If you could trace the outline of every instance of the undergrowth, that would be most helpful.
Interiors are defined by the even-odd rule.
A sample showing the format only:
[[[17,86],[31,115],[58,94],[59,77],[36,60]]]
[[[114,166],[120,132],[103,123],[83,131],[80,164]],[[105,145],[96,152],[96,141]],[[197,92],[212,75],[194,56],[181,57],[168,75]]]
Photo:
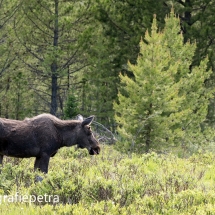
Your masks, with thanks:
[[[198,153],[193,155],[188,158],[180,158],[171,154],[157,154],[153,152],[146,154],[139,155],[133,154],[127,155],[115,150],[110,146],[103,146],[100,156],[89,156],[86,150],[75,150],[75,148],[63,148],[55,157],[50,160],[49,172],[46,176],[39,172],[33,172],[33,167],[34,159],[19,159],[7,158],[1,170],[0,185],[0,214],[69,214],[79,215],[98,214],[127,214],[145,214],[149,215],[160,214],[215,214],[215,156],[211,153]],[[48,202],[44,200],[31,202],[15,201],[8,201],[8,198],[15,195],[24,196],[24,195],[37,197],[42,195],[52,197]],[[38,175],[43,178],[42,182],[35,182],[35,179]],[[57,196],[59,201],[53,201],[54,196]]]

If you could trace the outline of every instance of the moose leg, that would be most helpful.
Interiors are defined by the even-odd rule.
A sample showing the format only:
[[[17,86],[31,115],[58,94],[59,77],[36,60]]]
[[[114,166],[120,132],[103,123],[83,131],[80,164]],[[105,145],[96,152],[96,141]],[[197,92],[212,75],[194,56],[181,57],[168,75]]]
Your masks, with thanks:
[[[39,165],[40,172],[41,170],[43,173],[47,173],[48,171],[48,167],[50,158],[51,157],[46,154],[42,154],[44,155],[40,158]]]
[[[38,168],[39,170],[40,161],[40,157],[37,157],[34,164],[34,170],[35,172]]]
[[[0,155],[0,165],[4,164],[3,163],[3,155]]]
[[[39,157],[36,158],[34,165],[34,170],[36,171],[37,169],[43,172],[43,173],[47,173],[48,171],[48,166],[50,157],[46,154],[43,154],[43,156]],[[36,182],[40,182],[44,179],[40,176],[36,176],[35,182],[36,180]]]
[[[41,158],[40,157],[36,157],[36,159],[34,165],[34,171],[39,170],[40,160]],[[35,182],[41,182],[43,179],[41,176],[37,175],[35,179]]]
[[[3,160],[3,155],[0,155],[0,174],[2,170]]]

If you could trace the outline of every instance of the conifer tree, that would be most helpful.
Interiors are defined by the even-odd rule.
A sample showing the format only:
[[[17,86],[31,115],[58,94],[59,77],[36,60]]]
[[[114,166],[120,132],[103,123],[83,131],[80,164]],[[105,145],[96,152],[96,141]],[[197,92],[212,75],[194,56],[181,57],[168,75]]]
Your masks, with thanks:
[[[78,107],[77,98],[73,95],[75,94],[70,94],[69,93],[68,98],[65,105],[64,112],[64,119],[71,119],[73,117],[77,116],[79,112]]]
[[[192,61],[197,44],[192,44],[188,42],[184,44],[183,36],[180,32],[180,20],[175,16],[172,10],[170,16],[165,18],[165,26],[163,31],[158,31],[155,16],[154,18],[151,30],[151,35],[147,30],[144,40],[140,40],[140,52],[135,65],[128,63],[128,67],[134,76],[134,79],[120,73],[121,87],[118,94],[118,103],[114,104],[116,115],[116,119],[119,125],[118,130],[119,134],[129,140],[129,147],[135,143],[135,149],[143,149],[147,151],[151,148],[159,148],[173,144],[199,143],[199,141],[205,140],[205,133],[209,130],[203,127],[206,117],[209,100],[212,96],[212,90],[205,86],[205,82],[209,77],[212,71],[207,69],[208,58],[202,60],[199,65],[191,68]]]

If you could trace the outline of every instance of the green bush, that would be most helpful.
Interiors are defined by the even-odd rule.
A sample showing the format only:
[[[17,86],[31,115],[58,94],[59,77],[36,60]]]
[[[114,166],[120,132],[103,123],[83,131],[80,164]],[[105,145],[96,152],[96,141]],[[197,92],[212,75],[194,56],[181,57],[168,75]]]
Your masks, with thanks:
[[[141,155],[131,154],[127,155],[114,150],[113,146],[102,146],[101,154],[97,156],[89,156],[86,150],[77,150],[74,148],[67,148],[60,150],[58,154],[50,160],[50,169],[47,175],[33,171],[33,165],[34,159],[23,159],[15,162],[12,158],[8,159],[1,171],[0,186],[1,207],[0,214],[87,214],[117,214],[153,214],[215,214],[215,196],[214,192],[215,182],[214,172],[215,166],[214,162],[215,156],[211,153],[205,153],[199,152],[186,159],[180,158],[171,154],[157,154],[153,152]],[[30,202],[15,201],[11,202],[4,201],[3,197],[11,195],[33,195],[37,197],[41,196],[57,196],[60,201],[47,201],[44,199],[40,201]],[[35,182],[35,178],[39,175],[43,178],[42,182]]]

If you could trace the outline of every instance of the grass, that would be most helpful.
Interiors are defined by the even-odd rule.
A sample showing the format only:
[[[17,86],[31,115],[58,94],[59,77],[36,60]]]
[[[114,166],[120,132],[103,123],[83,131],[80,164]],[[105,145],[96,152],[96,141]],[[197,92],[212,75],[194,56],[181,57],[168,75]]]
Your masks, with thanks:
[[[215,168],[215,155],[212,153],[198,153],[186,158],[180,158],[171,154],[161,154],[151,153],[139,155],[133,154],[128,155],[121,153],[110,146],[102,146],[102,153],[98,156],[89,156],[86,150],[75,150],[75,148],[63,148],[55,157],[51,159],[49,173],[45,175],[33,172],[33,159],[24,159],[20,160],[9,158],[2,169],[0,181],[0,214],[72,214],[76,215],[101,214],[145,214],[149,215],[160,214],[215,214],[215,176],[214,172]],[[38,198],[41,197],[40,201],[15,201],[7,201],[16,195]],[[44,178],[43,182],[35,183],[35,178],[38,174]],[[54,196],[58,197],[57,201],[53,201]],[[46,201],[51,196],[50,201]]]

